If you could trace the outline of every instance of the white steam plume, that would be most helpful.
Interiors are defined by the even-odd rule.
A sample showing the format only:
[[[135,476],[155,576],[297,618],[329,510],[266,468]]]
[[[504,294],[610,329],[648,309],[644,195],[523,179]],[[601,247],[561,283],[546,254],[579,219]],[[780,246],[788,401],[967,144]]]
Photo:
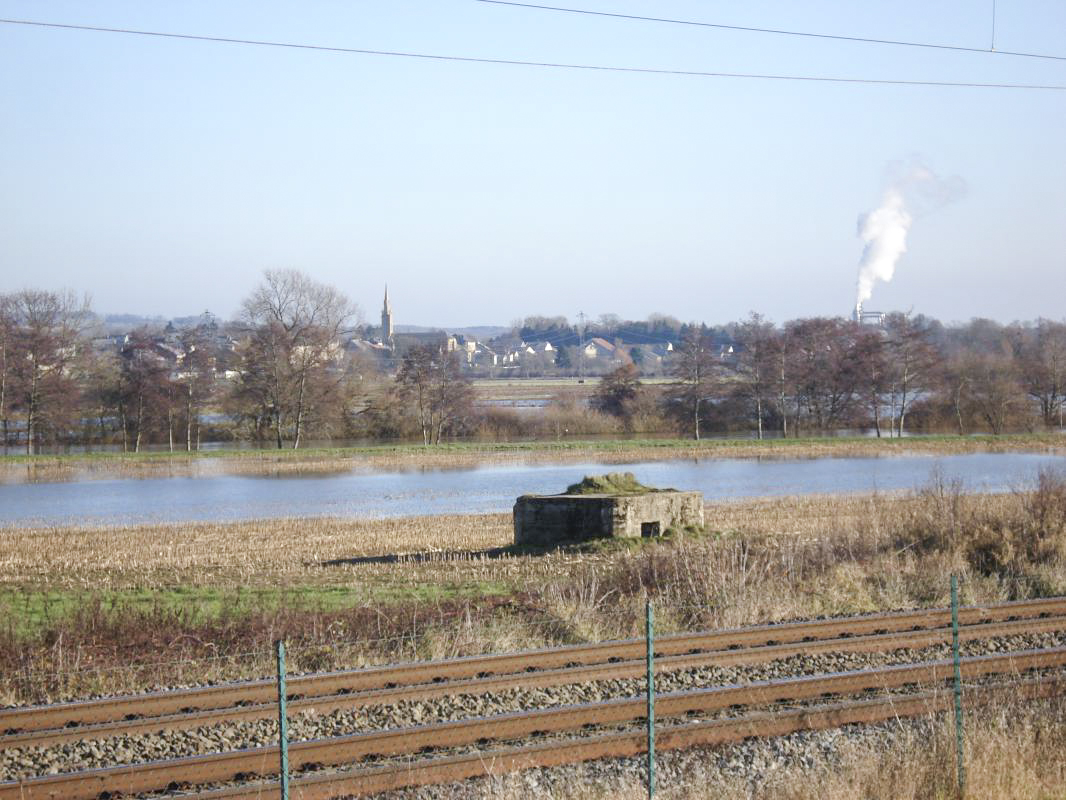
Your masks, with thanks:
[[[959,178],[942,179],[920,163],[912,161],[908,166],[894,168],[895,177],[884,193],[880,206],[873,211],[860,216],[858,223],[858,234],[865,246],[858,267],[857,303],[861,304],[870,298],[876,280],[891,282],[898,260],[907,250],[906,238],[913,220],[908,204],[918,204],[928,210],[948,203],[965,193],[965,183]]]
[[[906,208],[903,194],[893,186],[886,192],[879,208],[860,217],[858,234],[864,243],[864,251],[859,264],[857,302],[862,303],[870,298],[875,281],[880,280],[887,282],[892,279],[897,261],[906,251],[906,236],[913,220]]]

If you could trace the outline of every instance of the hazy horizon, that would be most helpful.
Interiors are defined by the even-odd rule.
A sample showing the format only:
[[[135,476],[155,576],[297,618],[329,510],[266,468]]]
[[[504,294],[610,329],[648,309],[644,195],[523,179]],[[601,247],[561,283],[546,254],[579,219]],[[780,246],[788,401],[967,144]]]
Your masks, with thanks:
[[[535,309],[511,321],[495,322],[476,319],[461,321],[454,324],[437,324],[432,321],[414,320],[393,322],[397,331],[402,332],[406,329],[440,330],[451,331],[489,328],[512,329],[515,323],[530,317],[556,317],[564,314]],[[750,309],[731,317],[718,319],[700,318],[683,318],[669,312],[654,312],[643,317],[629,317],[618,315],[623,322],[640,322],[660,314],[672,317],[685,324],[705,324],[711,327],[726,325],[744,320],[752,312],[759,313],[769,322],[780,324],[802,317],[772,318],[756,309]],[[1002,325],[1034,323],[1040,318],[1066,323],[1066,311],[1054,316],[1019,317],[1006,319],[978,315],[965,319],[948,319],[925,313],[920,309],[903,309],[903,313],[921,314],[934,319],[948,327],[962,327],[977,319],[988,319]],[[150,321],[167,323],[174,320],[195,318],[207,311],[225,322],[234,320],[236,315],[222,315],[207,307],[196,313],[158,314],[140,314],[134,311],[117,311],[92,308],[93,313],[101,318],[129,316]],[[371,309],[369,313],[361,308],[360,325],[377,326],[380,309]],[[586,324],[590,327],[598,323],[598,317],[586,317]],[[806,316],[848,317],[844,313]],[[570,325],[577,325],[580,321],[575,317],[566,317]],[[394,319],[396,310],[393,302]],[[612,314],[607,309],[604,314]]]

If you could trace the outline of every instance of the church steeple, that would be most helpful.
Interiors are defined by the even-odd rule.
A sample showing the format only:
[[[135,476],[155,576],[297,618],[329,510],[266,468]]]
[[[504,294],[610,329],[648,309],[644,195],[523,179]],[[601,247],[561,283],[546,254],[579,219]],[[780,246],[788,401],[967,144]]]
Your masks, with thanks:
[[[381,314],[381,335],[383,343],[391,346],[393,341],[393,330],[392,311],[389,300],[388,294],[387,283],[385,289],[383,308]]]

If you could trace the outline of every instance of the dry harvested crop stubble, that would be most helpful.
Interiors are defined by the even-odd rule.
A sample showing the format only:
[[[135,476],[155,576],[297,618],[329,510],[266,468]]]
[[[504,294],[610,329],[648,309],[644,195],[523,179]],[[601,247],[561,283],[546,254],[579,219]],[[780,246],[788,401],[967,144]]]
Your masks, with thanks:
[[[954,487],[935,484],[919,492],[839,497],[796,497],[713,504],[706,508],[709,532],[653,542],[609,542],[537,552],[510,547],[511,522],[504,514],[382,520],[286,520],[90,529],[0,530],[0,600],[7,606],[2,688],[11,697],[51,697],[269,674],[269,641],[280,634],[288,637],[298,669],[318,669],[640,635],[645,597],[653,598],[660,630],[730,627],[789,619],[946,604],[948,573],[963,572],[963,602],[989,602],[1066,593],[1066,482],[1049,474],[1035,491],[967,496]],[[1012,542],[1010,558],[990,559],[987,545],[988,531],[999,531]],[[80,610],[62,604],[74,598]]]

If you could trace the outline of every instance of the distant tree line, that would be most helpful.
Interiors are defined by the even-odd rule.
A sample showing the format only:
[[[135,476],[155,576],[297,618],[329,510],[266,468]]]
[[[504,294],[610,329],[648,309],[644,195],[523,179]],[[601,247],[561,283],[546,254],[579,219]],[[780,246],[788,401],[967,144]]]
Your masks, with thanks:
[[[460,436],[537,437],[632,431],[674,431],[693,438],[730,431],[790,437],[843,429],[866,429],[885,437],[925,431],[986,432],[1061,428],[1066,392],[1066,323],[1043,319],[1006,325],[982,319],[951,327],[921,315],[889,314],[880,327],[862,326],[840,318],[806,318],[775,325],[757,315],[720,327],[681,323],[664,315],[633,323],[608,315],[578,331],[563,318],[530,317],[514,326],[519,337],[565,342],[595,334],[611,338],[631,354],[648,342],[671,346],[655,367],[664,377],[648,383],[647,366],[635,355],[603,376],[590,395],[567,390],[538,412],[520,414],[480,403],[457,353],[438,343],[417,344],[383,361],[349,345],[358,322],[357,306],[337,290],[294,270],[269,271],[246,298],[237,319],[226,323],[209,320],[178,330],[137,329],[109,338],[98,329],[88,301],[69,292],[28,290],[0,295],[0,435],[5,446],[33,454],[43,447],[107,444],[136,452],[148,444],[194,451],[206,440],[249,440],[268,446],[296,448],[309,440],[413,438],[429,445]]]
[[[806,318],[775,326],[757,314],[730,326],[731,352],[724,354],[708,332],[692,328],[684,334],[668,369],[674,381],[659,390],[658,403],[664,417],[673,420],[676,429],[697,439],[706,431],[752,430],[759,439],[770,431],[784,437],[852,428],[870,429],[879,436],[901,436],[908,431],[953,431],[960,434],[1061,428],[1066,397],[1066,324],[1045,319],[1005,326],[983,318],[950,328],[924,316],[889,314],[881,326],[864,326],[839,318]],[[597,409],[625,420],[652,387],[642,387],[633,366],[623,366],[603,377],[593,401]]]
[[[70,293],[30,290],[0,295],[0,435],[3,445],[33,454],[45,446],[110,444],[135,453],[148,444],[193,451],[205,440],[243,439],[277,447],[297,448],[308,439],[326,440],[368,436],[410,436],[419,430],[428,444],[469,432],[472,392],[455,354],[427,344],[406,351],[396,375],[387,374],[376,361],[346,348],[359,314],[355,305],[339,291],[294,270],[267,271],[259,285],[244,299],[238,319],[221,326],[211,320],[179,331],[138,328],[119,336],[104,336],[86,300]]]

